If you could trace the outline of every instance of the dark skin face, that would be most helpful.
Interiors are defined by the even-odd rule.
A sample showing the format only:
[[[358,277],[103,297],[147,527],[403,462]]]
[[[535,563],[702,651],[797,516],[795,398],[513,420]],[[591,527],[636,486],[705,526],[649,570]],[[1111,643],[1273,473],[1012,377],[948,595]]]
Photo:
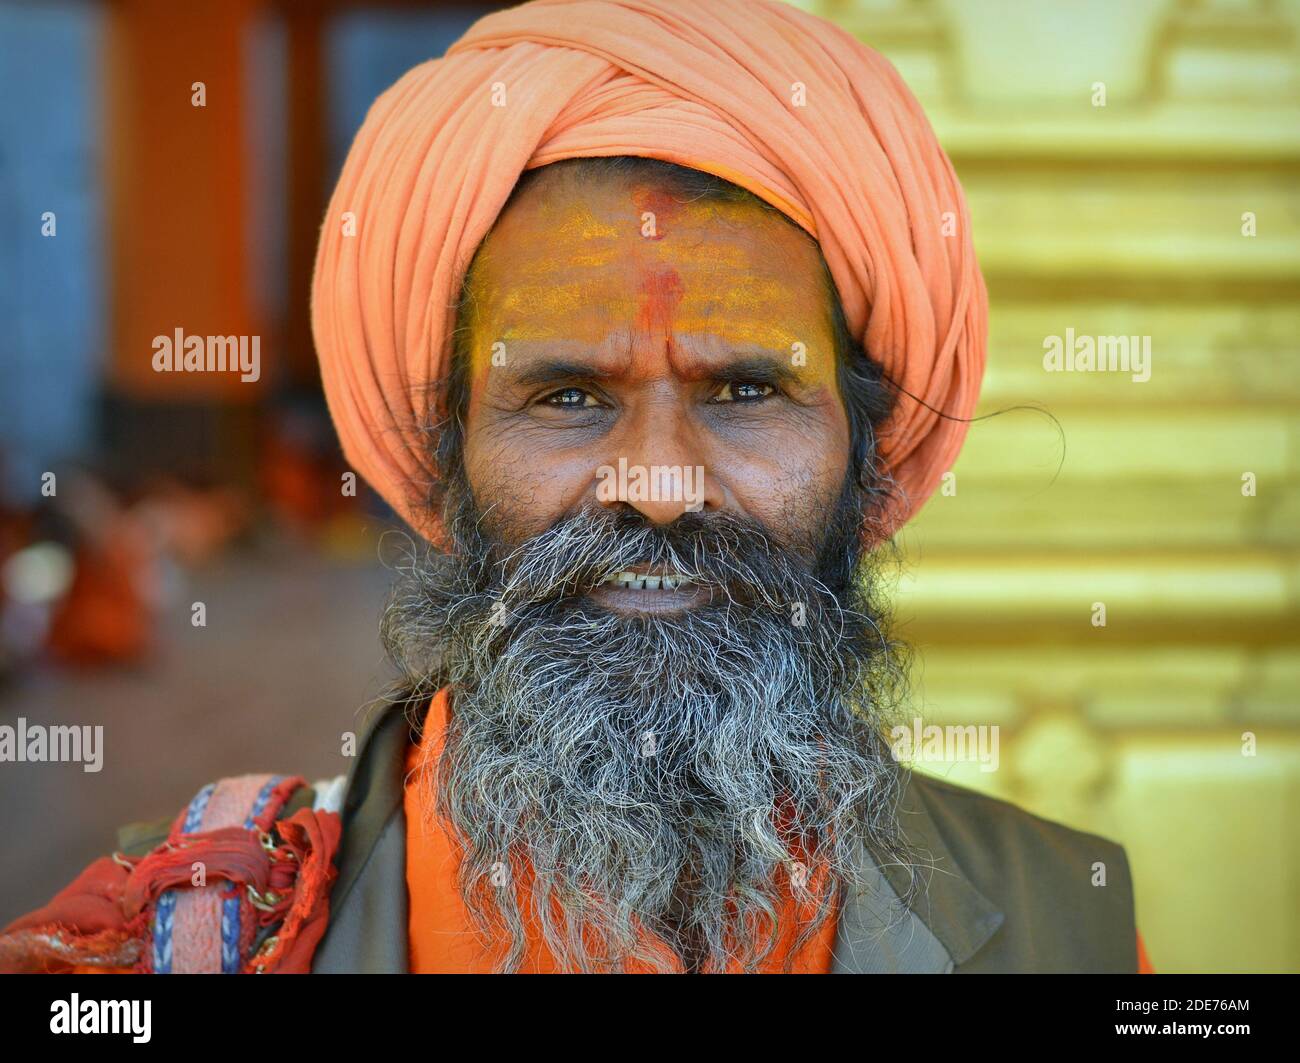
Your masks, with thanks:
[[[597,470],[606,465],[703,467],[702,511],[727,511],[759,521],[782,545],[813,555],[820,526],[846,478],[850,431],[838,387],[831,307],[815,242],[803,232],[754,204],[685,198],[628,177],[593,181],[545,171],[504,210],[480,251],[469,285],[470,384],[465,441],[466,476],[487,525],[515,543],[592,504],[634,508],[652,523],[669,524],[687,511],[692,499],[602,499]],[[601,587],[592,596],[620,611],[673,611],[700,603],[690,589],[659,592]]]

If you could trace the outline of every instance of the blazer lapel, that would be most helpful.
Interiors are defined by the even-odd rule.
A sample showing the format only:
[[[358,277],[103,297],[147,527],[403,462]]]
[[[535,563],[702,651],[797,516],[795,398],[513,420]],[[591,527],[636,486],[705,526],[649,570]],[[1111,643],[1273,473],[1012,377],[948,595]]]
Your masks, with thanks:
[[[399,703],[385,709],[366,736],[349,780],[343,815],[343,838],[338,860],[339,875],[331,893],[330,921],[313,960],[313,973],[408,973],[408,899],[406,883],[406,823],[403,808],[404,761],[411,734],[414,703]]]
[[[950,973],[971,959],[1001,926],[1006,916],[971,883],[951,854],[926,807],[909,770],[899,805],[900,823],[911,858],[909,862],[887,862],[882,866],[867,850],[862,851],[869,884],[845,903],[837,933],[833,973]],[[911,906],[905,908],[899,898],[912,893]]]

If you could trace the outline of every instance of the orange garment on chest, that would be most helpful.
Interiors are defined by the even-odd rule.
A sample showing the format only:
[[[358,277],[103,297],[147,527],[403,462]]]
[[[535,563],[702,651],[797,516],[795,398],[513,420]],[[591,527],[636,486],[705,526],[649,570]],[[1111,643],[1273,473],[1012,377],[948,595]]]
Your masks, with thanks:
[[[432,699],[420,745],[411,745],[406,759],[407,779],[404,794],[404,807],[407,823],[407,855],[406,874],[409,898],[409,962],[412,973],[490,973],[496,960],[475,933],[456,884],[458,849],[444,825],[430,826],[434,819],[426,803],[433,797],[421,782],[420,764],[434,763],[441,750],[449,705],[448,691],[443,690]],[[832,913],[791,964],[793,973],[830,973],[837,920],[836,913]],[[780,942],[761,969],[762,973],[782,973],[795,934],[794,899],[786,896]],[[545,945],[537,928],[531,926],[524,961],[520,969],[524,973],[557,973],[561,970]],[[629,971],[648,970],[629,965]]]

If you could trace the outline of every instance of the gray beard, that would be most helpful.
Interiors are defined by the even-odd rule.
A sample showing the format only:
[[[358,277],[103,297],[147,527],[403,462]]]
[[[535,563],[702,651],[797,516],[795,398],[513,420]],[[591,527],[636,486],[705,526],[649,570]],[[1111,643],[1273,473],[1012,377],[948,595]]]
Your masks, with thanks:
[[[451,713],[442,756],[419,783],[432,788],[433,807],[464,849],[457,886],[478,929],[499,953],[498,970],[518,970],[532,926],[563,970],[623,971],[631,961],[671,970],[662,950],[647,943],[646,930],[665,942],[687,970],[756,969],[776,945],[782,898],[792,892],[804,914],[791,955],[813,937],[848,891],[864,885],[863,845],[887,860],[902,853],[895,810],[901,778],[885,737],[904,672],[901,647],[887,638],[868,563],[856,546],[858,499],[846,490],[817,561],[811,562],[780,546],[756,523],[725,515],[688,515],[666,531],[631,515],[587,510],[512,548],[485,534],[466,490],[448,506],[455,552],[408,557],[383,622],[384,639],[408,698],[452,687]],[[603,575],[641,562],[666,565],[713,589],[713,602],[680,614],[629,617],[603,609],[584,596]],[[527,885],[528,910],[521,910],[519,885]]]

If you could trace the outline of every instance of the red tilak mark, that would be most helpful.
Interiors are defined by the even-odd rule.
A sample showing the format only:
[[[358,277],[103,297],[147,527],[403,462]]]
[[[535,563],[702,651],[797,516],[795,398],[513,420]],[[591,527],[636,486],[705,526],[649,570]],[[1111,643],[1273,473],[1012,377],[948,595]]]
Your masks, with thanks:
[[[654,234],[646,236],[647,239],[661,240],[667,231],[666,224],[672,220],[683,204],[659,187],[634,188],[632,195],[633,202],[636,207],[644,236],[645,213],[649,212],[654,215]]]
[[[670,267],[649,271],[641,281],[640,290],[642,299],[637,320],[638,330],[655,333],[671,331],[672,317],[684,293],[684,286],[676,270]]]

